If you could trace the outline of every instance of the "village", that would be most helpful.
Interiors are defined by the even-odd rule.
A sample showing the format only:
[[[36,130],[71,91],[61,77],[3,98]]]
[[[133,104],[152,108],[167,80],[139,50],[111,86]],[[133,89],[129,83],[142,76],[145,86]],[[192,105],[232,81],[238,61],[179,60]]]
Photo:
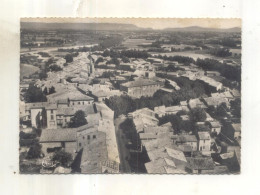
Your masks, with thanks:
[[[137,173],[160,174],[240,174],[241,144],[241,36],[239,32],[212,33],[214,32],[195,33],[124,31],[119,33],[107,31],[94,34],[80,32],[76,34],[69,31],[59,35],[58,31],[51,30],[44,32],[30,31],[22,33],[20,93],[20,173]],[[75,40],[88,40],[74,45]]]

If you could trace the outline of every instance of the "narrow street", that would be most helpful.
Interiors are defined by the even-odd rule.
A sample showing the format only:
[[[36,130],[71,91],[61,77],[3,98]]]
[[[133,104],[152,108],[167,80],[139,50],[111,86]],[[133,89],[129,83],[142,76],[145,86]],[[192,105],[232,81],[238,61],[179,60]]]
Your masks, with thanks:
[[[129,164],[127,159],[130,159],[130,155],[129,151],[126,147],[127,141],[128,143],[127,139],[126,139],[122,129],[119,127],[121,123],[125,121],[126,118],[116,118],[114,122],[115,124],[115,126],[117,141],[119,151],[119,155],[121,164],[121,172],[126,173],[131,173],[131,168]]]

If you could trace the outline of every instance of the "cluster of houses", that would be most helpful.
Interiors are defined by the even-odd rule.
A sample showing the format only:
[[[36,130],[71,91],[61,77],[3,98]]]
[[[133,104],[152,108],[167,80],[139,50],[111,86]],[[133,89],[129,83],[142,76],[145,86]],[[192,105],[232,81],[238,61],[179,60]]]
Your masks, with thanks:
[[[133,122],[137,135],[136,137],[137,141],[140,145],[140,152],[147,156],[148,162],[144,162],[147,173],[179,173],[183,174],[188,173],[227,173],[231,171],[234,171],[232,165],[236,164],[237,167],[240,167],[240,154],[241,124],[231,122],[230,124],[233,134],[227,138],[228,136],[222,133],[223,123],[213,118],[206,111],[207,106],[218,106],[222,103],[228,103],[235,98],[231,92],[224,92],[222,93],[212,93],[212,96],[204,99],[192,99],[188,101],[180,102],[180,105],[167,107],[164,106],[154,107],[154,110],[147,108],[140,109],[128,114],[128,116]],[[183,121],[190,120],[188,115],[186,113],[195,108],[201,108],[205,110],[206,116],[206,120],[195,124],[208,127],[194,134],[190,128],[190,132],[186,132],[176,133],[174,124],[170,122],[159,125],[159,121],[158,119],[166,115],[175,115],[178,113],[184,113],[179,115]],[[220,135],[228,139],[232,139],[237,141],[238,145],[224,145],[218,142],[215,138]],[[208,98],[216,98],[213,104],[209,103]],[[220,97],[222,101],[218,101]]]
[[[120,162],[114,123],[114,111],[107,107],[101,99],[96,95],[102,91],[115,93],[110,88],[104,85],[96,84],[89,85],[87,89],[80,86],[80,83],[74,84],[61,79],[62,72],[55,76],[51,73],[46,81],[39,81],[35,84],[43,89],[48,86],[54,86],[57,91],[55,93],[47,95],[47,102],[40,102],[26,103],[20,100],[20,116],[22,121],[30,121],[32,128],[41,128],[42,132],[39,141],[42,147],[42,151],[45,156],[43,162],[50,158],[55,151],[63,150],[71,154],[74,160],[79,158],[80,160],[76,168],[80,173],[119,173]],[[77,111],[83,111],[87,122],[87,124],[76,128],[70,128],[69,125],[72,119],[75,115]],[[78,68],[74,72],[77,70],[79,76],[82,76],[79,71],[84,64],[80,64]],[[86,69],[87,71],[92,64],[88,61],[90,63],[85,63]],[[44,173],[49,173],[50,169],[40,169]],[[87,76],[91,78],[91,73]]]
[[[180,90],[178,84],[170,79],[160,78],[156,76],[159,67],[169,65],[165,61],[157,58],[139,59],[131,59],[131,63],[121,63],[125,70],[115,70],[113,65],[105,62],[111,59],[107,56],[102,63],[94,64],[98,57],[97,55],[90,55],[86,52],[80,52],[69,65],[59,72],[50,72],[46,80],[39,80],[34,84],[44,90],[55,86],[55,93],[47,95],[47,102],[24,103],[20,101],[20,115],[23,121],[31,121],[32,128],[43,128],[39,142],[45,155],[49,156],[55,151],[63,149],[73,155],[73,159],[80,158],[79,168],[81,173],[120,173],[120,162],[114,123],[114,112],[103,102],[110,97],[126,94],[133,98],[152,97],[159,89],[170,93],[176,90]],[[128,114],[134,124],[139,145],[142,155],[147,155],[148,160],[144,163],[147,173],[176,173],[180,174],[191,173],[225,173],[230,171],[230,165],[235,161],[240,167],[240,146],[230,146],[219,143],[215,140],[213,135],[220,135],[227,139],[236,139],[240,144],[241,130],[241,124],[230,122],[230,128],[234,130],[231,138],[222,132],[223,125],[221,121],[213,118],[206,111],[206,121],[197,122],[197,125],[207,126],[209,130],[196,132],[198,134],[188,133],[176,133],[174,125],[169,122],[159,125],[158,119],[166,115],[175,115],[180,112],[185,113],[180,115],[182,121],[190,120],[189,115],[184,114],[195,108],[201,108],[205,110],[211,106],[216,108],[224,103],[230,109],[230,102],[241,96],[237,90],[229,90],[223,87],[222,83],[212,78],[220,76],[218,72],[212,71],[203,71],[194,65],[188,66],[180,65],[185,71],[170,72],[166,74],[185,77],[191,80],[198,80],[208,85],[214,89],[215,93],[211,93],[211,96],[181,101],[179,105],[166,107],[162,106],[154,107],[154,109],[144,108]],[[88,124],[77,128],[68,128],[71,120],[79,109],[83,111]],[[118,73],[103,79],[102,74],[109,71]],[[106,66],[113,70],[100,68]],[[127,71],[132,69],[136,71]]]

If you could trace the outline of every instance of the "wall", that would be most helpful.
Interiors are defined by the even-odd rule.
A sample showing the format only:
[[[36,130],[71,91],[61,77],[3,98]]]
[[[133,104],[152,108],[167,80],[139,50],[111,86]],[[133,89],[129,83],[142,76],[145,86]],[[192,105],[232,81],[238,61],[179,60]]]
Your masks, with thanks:
[[[41,121],[38,120],[40,115],[41,115],[42,109],[40,108],[36,109],[35,107],[35,109],[31,109],[31,121],[32,127],[38,128],[37,127],[39,126],[39,122]]]
[[[42,152],[46,155],[48,155],[47,150],[49,148],[61,147],[61,142],[50,142],[46,143],[40,143],[42,146]]]
[[[50,110],[46,110],[47,116],[47,128],[50,129],[56,129],[57,127],[57,122],[56,118],[57,110],[53,109],[52,108],[53,113],[51,113],[51,108]],[[52,118],[53,115],[53,120]]]
[[[210,149],[211,141],[209,140],[205,140],[205,142],[204,144],[204,140],[199,140],[199,146],[198,150],[201,151],[210,151]]]
[[[69,106],[74,106],[85,105],[89,105],[93,103],[95,101],[91,100],[87,101],[88,100],[71,100],[70,99]]]

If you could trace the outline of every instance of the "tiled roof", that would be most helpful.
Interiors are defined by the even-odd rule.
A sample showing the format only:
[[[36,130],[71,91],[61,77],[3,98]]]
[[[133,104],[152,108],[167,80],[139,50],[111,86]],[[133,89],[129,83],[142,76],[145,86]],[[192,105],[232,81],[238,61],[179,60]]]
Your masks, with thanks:
[[[191,157],[187,157],[187,161],[188,161],[187,167],[193,170],[213,170],[215,166],[213,161],[211,157],[205,157],[207,158],[201,157],[194,157],[196,158]]]
[[[167,153],[171,158],[179,160],[185,162],[187,162],[183,152],[182,151],[167,147],[165,147]]]
[[[210,136],[209,132],[198,132],[199,139],[202,140],[210,140]]]
[[[177,137],[177,141],[180,142],[184,143],[187,142],[197,142],[197,139],[195,135],[180,135]]]
[[[78,130],[78,128],[67,128],[65,129],[46,129],[42,130],[42,133],[40,138],[40,142],[57,142],[66,141],[64,142],[76,141],[77,139],[77,137],[76,133]]]

